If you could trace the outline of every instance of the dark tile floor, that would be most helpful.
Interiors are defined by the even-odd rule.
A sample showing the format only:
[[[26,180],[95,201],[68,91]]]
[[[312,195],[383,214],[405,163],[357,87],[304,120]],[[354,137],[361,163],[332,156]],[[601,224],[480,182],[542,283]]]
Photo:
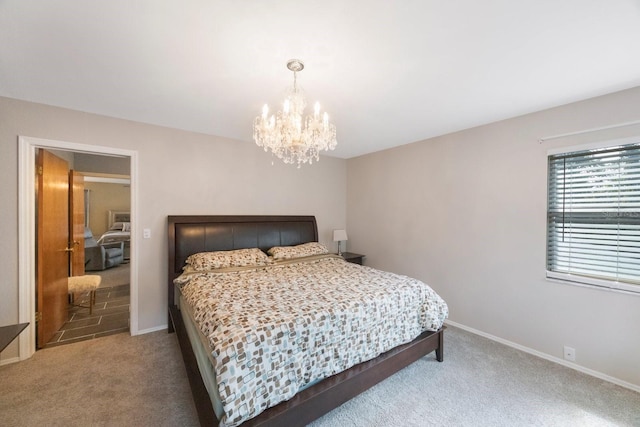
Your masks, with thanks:
[[[44,347],[49,347],[76,342],[129,331],[129,314],[130,286],[126,284],[112,287],[99,288],[96,292],[96,302],[93,308],[93,312],[90,316],[88,306],[89,296],[88,292],[76,295],[74,305],[70,306],[68,319],[62,327]]]

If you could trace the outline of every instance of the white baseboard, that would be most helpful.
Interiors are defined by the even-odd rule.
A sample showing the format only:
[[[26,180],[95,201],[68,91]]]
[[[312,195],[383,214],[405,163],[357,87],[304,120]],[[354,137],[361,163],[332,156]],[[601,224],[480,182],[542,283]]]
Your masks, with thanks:
[[[1,360],[0,361],[0,366],[6,365],[18,362],[20,361],[20,358],[18,357],[12,357],[14,358],[9,358]]]
[[[640,392],[640,386],[619,379],[565,360],[521,345],[498,337],[478,330],[447,319],[444,323],[459,328],[471,333],[478,335],[524,352],[541,358],[570,368],[586,374],[637,392]]]
[[[142,330],[138,330],[136,334],[135,332],[135,335],[141,335],[158,331],[165,330],[168,328],[167,324],[165,324],[163,325],[157,326],[155,327]]]

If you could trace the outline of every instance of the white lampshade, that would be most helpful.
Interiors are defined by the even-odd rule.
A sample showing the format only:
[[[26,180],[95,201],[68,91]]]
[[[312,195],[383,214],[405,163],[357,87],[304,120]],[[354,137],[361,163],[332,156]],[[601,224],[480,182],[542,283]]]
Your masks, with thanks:
[[[346,230],[334,230],[333,233],[333,241],[344,241],[348,240]]]

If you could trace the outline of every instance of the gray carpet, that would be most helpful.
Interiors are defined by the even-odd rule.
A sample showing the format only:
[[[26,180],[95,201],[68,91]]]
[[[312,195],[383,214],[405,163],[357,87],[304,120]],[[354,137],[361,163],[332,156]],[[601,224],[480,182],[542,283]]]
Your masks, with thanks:
[[[123,263],[113,267],[105,270],[99,271],[87,271],[86,274],[93,274],[100,275],[102,279],[100,287],[112,287],[129,284],[130,282],[130,263]]]
[[[119,334],[42,350],[26,361],[0,367],[0,426],[197,426],[197,418],[175,334],[160,331],[154,333],[133,337],[128,334]]]
[[[314,427],[361,426],[485,426],[489,427],[508,426],[640,426],[640,393],[629,390],[450,326],[445,333],[444,363],[438,363],[433,355],[426,356],[312,424]]]
[[[429,355],[313,423],[313,427],[354,426],[640,426],[640,394],[577,372],[455,328],[449,328],[445,334],[445,362],[439,363]],[[0,367],[0,423],[4,426],[194,426],[198,424],[175,335],[163,331],[136,337],[121,334],[39,351],[31,360]]]

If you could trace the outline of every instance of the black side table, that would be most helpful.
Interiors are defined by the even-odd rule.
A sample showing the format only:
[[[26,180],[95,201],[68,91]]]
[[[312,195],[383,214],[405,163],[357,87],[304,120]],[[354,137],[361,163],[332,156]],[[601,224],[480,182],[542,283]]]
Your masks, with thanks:
[[[0,352],[4,350],[30,323],[23,323],[21,324],[17,324],[5,326],[0,327]]]
[[[347,252],[342,252],[342,256],[346,261],[357,264],[362,265],[363,263],[363,259],[365,255],[355,253]]]

